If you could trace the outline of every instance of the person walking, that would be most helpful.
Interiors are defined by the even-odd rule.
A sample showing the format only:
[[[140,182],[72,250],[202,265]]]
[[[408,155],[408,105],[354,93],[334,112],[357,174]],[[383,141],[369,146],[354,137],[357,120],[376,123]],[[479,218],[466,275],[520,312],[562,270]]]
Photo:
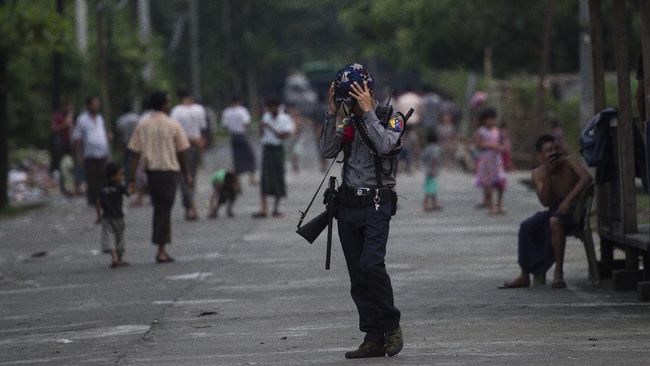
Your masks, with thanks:
[[[180,171],[185,184],[192,188],[194,183],[186,165],[186,157],[190,144],[180,123],[167,116],[171,108],[168,94],[164,92],[157,92],[151,95],[150,101],[153,112],[141,120],[136,127],[128,146],[132,153],[131,178],[129,182],[129,192],[135,192],[135,173],[140,159],[142,159],[146,170],[148,186],[153,208],[153,220],[152,243],[159,248],[155,258],[157,263],[166,263],[175,261],[166,251],[166,245],[171,244],[171,211],[174,203]]]
[[[180,123],[190,143],[190,147],[187,153],[188,172],[194,182],[197,172],[205,145],[205,141],[202,135],[202,130],[207,129],[207,118],[205,109],[200,105],[195,102],[193,97],[187,91],[179,91],[179,97],[182,103],[174,107],[171,111],[170,117]],[[198,215],[195,202],[195,192],[193,187],[181,181],[182,202],[185,209],[185,218],[188,220],[194,220],[198,219]]]
[[[123,185],[124,177],[124,169],[115,163],[109,162],[106,166],[106,184],[101,187],[96,204],[96,209],[97,217],[95,223],[102,225],[101,242],[101,248],[103,253],[110,253],[112,259],[110,268],[114,268],[128,265],[128,262],[123,260],[125,249],[124,237],[125,229],[125,225],[123,209],[123,196],[128,195],[127,188]],[[110,247],[110,239],[111,233],[114,237],[114,246]]]
[[[402,350],[403,342],[400,321],[401,314],[395,305],[392,286],[385,264],[385,259],[390,220],[396,209],[397,196],[394,190],[396,183],[396,156],[403,143],[400,136],[405,122],[393,116],[386,126],[382,125],[375,112],[374,80],[365,67],[355,63],[339,70],[329,90],[328,109],[320,142],[321,155],[326,158],[336,158],[340,151],[344,150],[344,162],[342,174],[342,184],[337,193],[337,211],[338,231],[351,282],[351,294],[359,315],[359,329],[366,334],[363,343],[355,350],[345,353],[345,358],[360,358],[394,356]],[[345,118],[336,117],[341,107],[345,113]]]
[[[128,149],[128,144],[135,128],[140,120],[140,115],[129,109],[124,109],[124,113],[117,119],[116,124],[117,130],[119,134],[120,147],[123,153],[123,163],[126,168],[125,175],[126,181],[130,181],[130,170],[127,168],[131,165],[130,163],[131,155]]]
[[[262,133],[261,142],[263,146],[262,172],[261,175],[261,204],[260,211],[253,214],[253,218],[265,218],[268,214],[267,196],[273,196],[275,199],[272,213],[273,217],[280,217],[283,215],[279,210],[279,203],[282,197],[286,197],[285,164],[285,155],[283,141],[290,137],[294,130],[294,124],[290,116],[280,110],[280,101],[276,99],[271,99],[266,102],[267,111],[263,116],[261,125]]]
[[[87,201],[89,205],[94,206],[97,199],[99,190],[104,182],[106,161],[109,154],[109,139],[105,127],[104,121],[102,117],[99,113],[100,107],[100,101],[98,97],[93,96],[86,99],[85,103],[86,109],[77,119],[72,135],[72,139],[75,143],[76,157],[80,165],[83,161],[83,166],[87,185],[86,190]]]
[[[425,179],[423,187],[424,195],[423,207],[424,211],[430,211],[441,210],[442,208],[438,203],[437,197],[438,193],[438,187],[439,183],[438,178],[442,169],[443,161],[442,149],[438,143],[438,137],[436,133],[430,130],[427,135],[427,143],[421,155],[422,164],[425,175]]]
[[[52,114],[50,126],[51,140],[50,173],[54,173],[56,171],[60,171],[60,164],[62,159],[65,155],[70,153],[70,146],[71,134],[73,126],[73,111],[71,103],[65,101],[60,108]]]
[[[232,156],[235,174],[238,175],[249,173],[249,183],[252,185],[256,184],[255,174],[256,166],[256,162],[254,154],[247,135],[247,129],[251,121],[251,117],[247,108],[243,106],[241,98],[237,96],[232,98],[230,106],[224,109],[222,113],[222,124],[228,131],[231,137]]]

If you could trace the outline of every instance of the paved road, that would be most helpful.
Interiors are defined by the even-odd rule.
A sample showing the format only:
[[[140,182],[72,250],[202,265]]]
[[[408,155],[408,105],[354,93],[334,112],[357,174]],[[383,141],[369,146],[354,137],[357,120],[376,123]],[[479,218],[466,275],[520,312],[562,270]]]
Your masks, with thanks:
[[[174,213],[174,245],[170,250],[178,262],[166,265],[154,265],[154,249],[149,243],[150,208],[128,209],[127,248],[130,268],[108,269],[109,258],[98,254],[99,227],[93,225],[94,212],[80,201],[58,201],[46,208],[21,217],[0,221],[0,365],[455,365],[647,365],[650,361],[650,307],[637,302],[633,293],[614,293],[609,283],[595,288],[588,285],[585,255],[579,242],[570,239],[567,250],[567,291],[538,288],[519,290],[496,290],[501,281],[516,274],[516,234],[519,221],[538,208],[534,195],[512,178],[506,199],[508,216],[494,218],[472,208],[479,196],[468,175],[445,171],[441,184],[442,213],[424,214],[420,208],[421,174],[399,176],[400,209],[392,224],[387,264],[403,319],[406,348],[395,358],[350,361],[343,359],[343,352],[361,343],[355,308],[349,296],[348,281],[340,248],[335,245],[331,272],[324,270],[324,237],[311,246],[293,233],[299,210],[303,207],[320,175],[316,169],[307,169],[300,175],[289,174],[290,196],[284,206],[285,218],[256,221],[249,217],[258,207],[257,188],[247,186],[236,208],[237,217],[185,223],[178,203]],[[199,186],[203,212],[209,195],[206,171],[228,164],[227,151],[210,154]],[[46,256],[33,258],[29,255],[46,250]]]

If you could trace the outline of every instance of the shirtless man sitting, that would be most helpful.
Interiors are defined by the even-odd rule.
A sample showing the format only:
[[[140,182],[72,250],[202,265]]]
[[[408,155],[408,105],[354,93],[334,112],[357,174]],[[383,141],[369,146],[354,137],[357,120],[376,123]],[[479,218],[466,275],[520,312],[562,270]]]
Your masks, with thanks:
[[[563,266],[566,236],[571,230],[577,228],[580,224],[573,219],[572,215],[576,199],[592,180],[588,172],[579,161],[569,156],[562,155],[558,142],[552,135],[542,135],[536,142],[536,148],[541,165],[533,170],[532,179],[539,201],[548,210],[536,213],[521,223],[518,236],[518,260],[521,270],[521,274],[513,280],[505,283],[499,288],[515,288],[528,287],[530,283],[529,274],[533,274],[536,284],[545,284],[546,273],[555,261],[555,267],[552,288],[567,288],[563,276]]]

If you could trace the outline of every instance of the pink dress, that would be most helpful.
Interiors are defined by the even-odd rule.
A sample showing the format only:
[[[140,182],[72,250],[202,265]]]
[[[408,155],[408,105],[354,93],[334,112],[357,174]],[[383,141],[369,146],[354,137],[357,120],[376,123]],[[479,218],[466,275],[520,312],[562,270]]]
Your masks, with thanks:
[[[478,162],[476,180],[477,186],[482,188],[489,187],[493,187],[501,189],[505,189],[506,183],[506,176],[502,152],[489,149],[482,149],[478,157]],[[482,126],[477,132],[477,136],[479,143],[501,144],[499,128],[493,128],[489,129]]]

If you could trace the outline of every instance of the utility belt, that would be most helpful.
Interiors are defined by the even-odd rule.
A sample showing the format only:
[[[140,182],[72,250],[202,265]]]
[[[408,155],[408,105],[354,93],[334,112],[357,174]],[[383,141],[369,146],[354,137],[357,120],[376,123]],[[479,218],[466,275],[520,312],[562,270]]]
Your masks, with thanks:
[[[395,215],[397,200],[397,196],[396,192],[389,188],[366,187],[355,188],[344,186],[338,188],[336,204],[340,207],[355,208],[365,208],[378,204],[390,202],[391,204],[391,215]]]

